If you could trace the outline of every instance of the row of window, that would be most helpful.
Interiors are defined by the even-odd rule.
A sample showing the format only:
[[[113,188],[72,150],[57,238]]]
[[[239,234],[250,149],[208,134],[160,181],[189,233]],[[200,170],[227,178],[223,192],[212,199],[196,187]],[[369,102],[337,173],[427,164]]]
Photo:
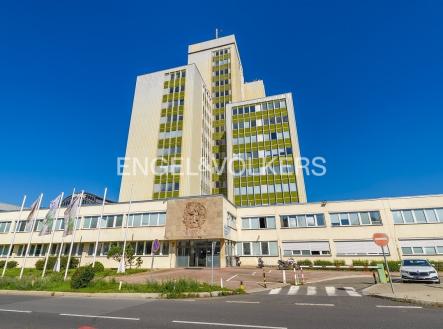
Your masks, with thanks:
[[[225,79],[223,80],[219,80],[212,83],[212,86],[215,87],[226,85],[227,85],[231,83],[231,80],[229,79]]]
[[[276,241],[264,241],[260,242],[237,242],[237,254],[240,256],[278,256],[278,249]]]
[[[278,183],[274,184],[264,185],[259,185],[243,187],[238,187],[234,189],[234,195],[237,196],[258,195],[272,193],[279,193],[296,192],[297,188],[296,183]]]
[[[162,116],[160,119],[160,124],[169,123],[173,122],[182,121],[183,119],[183,115],[179,114],[173,114],[175,115]]]
[[[218,56],[230,53],[230,49],[228,48],[223,48],[225,49],[218,50],[213,52],[213,56]]]
[[[157,156],[165,156],[181,154],[181,146],[172,146],[174,147],[166,148],[159,148],[157,151]]]
[[[213,61],[213,66],[220,66],[230,63],[230,58],[226,58],[228,59],[216,60]]]
[[[247,160],[248,159],[257,159],[261,158],[272,157],[285,156],[292,155],[293,153],[292,147],[287,147],[285,148],[276,148],[267,150],[263,150],[251,151],[239,153],[233,153],[233,158],[234,160],[239,159]]]
[[[165,102],[162,104],[162,109],[175,107],[179,106],[183,106],[184,104],[184,99],[178,99],[176,100]]]
[[[230,91],[229,90],[225,90],[223,91],[218,91],[213,93],[213,97],[217,97],[228,96],[230,95]]]
[[[274,132],[263,134],[255,134],[248,136],[233,138],[233,145],[244,144],[254,143],[259,142],[274,140],[290,139],[290,135],[289,131],[285,131],[281,132]]]
[[[161,175],[170,173],[172,174],[176,174],[180,173],[181,167],[181,165],[174,164],[172,165],[166,165],[156,166],[155,171],[156,175]]]
[[[404,210],[400,210],[392,211],[394,223],[397,224],[432,223],[443,222],[443,208],[435,208],[431,209],[422,209]]]
[[[267,216],[269,217],[256,217],[242,218],[242,229],[269,229],[276,228],[275,217],[271,216]]]
[[[186,70],[184,70],[180,71],[167,73],[166,74],[167,77],[169,74],[170,80],[178,79],[186,77]]]
[[[272,175],[282,175],[290,174],[294,173],[295,169],[293,165],[289,164],[275,165],[270,164],[270,165],[264,167],[246,168],[238,168],[234,169],[233,175],[234,177],[239,176],[237,177],[249,176]]]
[[[288,117],[289,116],[285,115],[283,116],[279,116],[267,118],[259,119],[255,119],[238,122],[234,122],[232,126],[233,131],[234,130],[241,129],[246,129],[256,127],[266,126],[276,124],[287,123],[288,121]]]
[[[323,214],[310,214],[306,215],[287,215],[281,216],[281,228],[291,228],[312,227],[320,227],[325,226],[325,219]]]
[[[381,216],[379,211],[371,211],[369,212],[362,212],[340,213],[334,213],[330,214],[331,220],[331,226],[347,226],[370,225],[382,225]]]
[[[233,115],[239,115],[252,113],[269,110],[284,108],[286,108],[286,101],[284,100],[279,100],[275,101],[272,101],[264,103],[258,104],[233,107],[232,111]]]
[[[174,182],[172,183],[168,183],[154,184],[154,192],[158,192],[175,191],[179,191],[179,184],[178,182]]]
[[[213,77],[214,76],[217,76],[226,75],[230,73],[230,69],[228,68],[224,68],[226,69],[217,70],[212,72]]]
[[[176,130],[174,131],[164,132],[160,132],[159,135],[159,139],[165,139],[181,137],[182,135],[182,130]]]

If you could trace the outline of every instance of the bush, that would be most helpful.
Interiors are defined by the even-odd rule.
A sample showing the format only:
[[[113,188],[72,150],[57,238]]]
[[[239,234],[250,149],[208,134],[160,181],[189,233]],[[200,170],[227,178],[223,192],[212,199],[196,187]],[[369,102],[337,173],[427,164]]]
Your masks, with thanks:
[[[84,267],[80,267],[76,270],[72,276],[71,281],[71,286],[73,289],[77,289],[87,287],[93,279],[95,275],[94,269],[90,266],[86,266]]]
[[[346,264],[344,260],[334,260],[333,263],[333,265],[338,266],[345,266]]]
[[[51,256],[48,258],[47,269],[48,270],[53,270],[55,266],[58,257],[56,256]],[[79,259],[75,257],[71,257],[69,269],[74,269],[78,267],[79,265]],[[66,265],[68,260],[68,256],[61,256],[60,259],[60,269],[62,270],[66,268]],[[44,257],[43,259],[38,260],[35,265],[36,270],[43,270],[45,261]]]
[[[398,260],[391,260],[387,262],[389,267],[389,270],[392,272],[399,272],[400,268],[400,262],[402,261]]]
[[[321,266],[330,266],[334,265],[331,261],[325,260],[315,260],[314,263],[314,265]]]
[[[11,260],[9,261],[8,261],[7,265],[7,269],[12,269],[17,267],[18,263],[16,261],[12,260]],[[5,260],[1,260],[0,263],[0,269],[3,269],[4,266],[6,261]]]
[[[430,263],[434,265],[436,270],[439,271],[443,271],[443,261],[430,261]]]
[[[312,261],[307,259],[303,260],[298,260],[297,263],[298,265],[303,266],[312,266]]]
[[[353,260],[352,263],[353,266],[367,266],[369,265],[369,261],[367,260]]]
[[[94,273],[99,273],[104,271],[105,269],[104,265],[100,262],[96,261],[94,267],[93,266]],[[92,263],[90,266],[92,267]]]

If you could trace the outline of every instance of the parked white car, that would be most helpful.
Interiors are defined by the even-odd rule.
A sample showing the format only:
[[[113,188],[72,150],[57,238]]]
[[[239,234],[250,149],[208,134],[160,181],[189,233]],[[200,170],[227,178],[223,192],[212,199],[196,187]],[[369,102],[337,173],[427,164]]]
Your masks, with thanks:
[[[426,281],[436,283],[440,283],[440,279],[436,270],[427,260],[421,259],[406,259],[402,261],[400,269],[401,278],[402,282],[415,281]]]

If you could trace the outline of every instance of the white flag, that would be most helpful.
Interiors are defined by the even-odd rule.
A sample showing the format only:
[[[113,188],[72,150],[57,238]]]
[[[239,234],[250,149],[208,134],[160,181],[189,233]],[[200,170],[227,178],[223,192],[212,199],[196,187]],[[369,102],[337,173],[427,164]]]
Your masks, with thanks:
[[[64,236],[70,235],[72,234],[74,230],[75,220],[77,215],[77,211],[80,205],[81,197],[82,199],[81,194],[76,194],[78,195],[74,195],[68,208],[65,210],[64,215]]]
[[[50,234],[52,231],[56,213],[60,203],[62,196],[62,194],[58,195],[55,199],[51,201],[49,208],[49,210],[42,223],[43,225],[41,230],[39,233],[40,236]]]
[[[38,203],[39,203],[39,199],[38,199],[34,201],[34,202],[31,206],[30,212],[26,220],[26,224],[25,231],[31,231],[33,226],[34,221],[34,217],[37,211]]]

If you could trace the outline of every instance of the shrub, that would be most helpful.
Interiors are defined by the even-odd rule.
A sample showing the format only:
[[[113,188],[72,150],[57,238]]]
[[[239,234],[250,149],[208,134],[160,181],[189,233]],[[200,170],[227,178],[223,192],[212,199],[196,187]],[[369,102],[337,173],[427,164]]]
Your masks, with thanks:
[[[443,261],[430,261],[430,263],[434,265],[436,270],[439,271],[443,271]]]
[[[35,265],[35,269],[38,270],[43,270],[44,267],[45,259],[40,259],[36,261]]]
[[[398,260],[391,260],[389,261],[388,262],[389,270],[392,272],[398,272],[400,269],[400,262],[402,261]]]
[[[345,261],[343,260],[334,260],[333,263],[333,265],[338,266],[342,266],[346,265]]]
[[[94,273],[99,273],[104,271],[105,269],[104,265],[100,262],[96,261],[94,267],[93,266]],[[92,263],[91,266],[92,268]]]
[[[304,259],[306,260],[298,260],[297,263],[298,265],[303,266],[312,266],[312,261],[308,259]]]
[[[55,266],[58,257],[56,256],[51,256],[48,258],[47,269],[48,270],[53,270]],[[69,269],[74,269],[78,267],[79,265],[79,259],[75,257],[71,257]],[[60,259],[60,268],[61,270],[66,268],[66,265],[68,260],[68,256],[61,256]],[[43,270],[44,267],[45,259],[41,259],[36,262],[35,267],[38,270]]]
[[[9,269],[16,268],[18,264],[17,262],[13,260],[9,260],[7,264],[7,269]],[[6,261],[4,260],[0,260],[0,269],[3,269],[4,266]]]
[[[77,289],[87,287],[93,279],[95,275],[94,269],[90,266],[86,266],[82,267],[79,267],[74,273],[71,279],[71,286],[73,289]]]
[[[334,264],[330,261],[326,260],[315,260],[314,263],[314,265],[321,266],[330,266]]]
[[[368,264],[371,266],[377,266],[379,264],[384,264],[384,260],[373,260]]]
[[[369,261],[367,260],[353,260],[352,263],[353,266],[367,266],[369,265]]]

